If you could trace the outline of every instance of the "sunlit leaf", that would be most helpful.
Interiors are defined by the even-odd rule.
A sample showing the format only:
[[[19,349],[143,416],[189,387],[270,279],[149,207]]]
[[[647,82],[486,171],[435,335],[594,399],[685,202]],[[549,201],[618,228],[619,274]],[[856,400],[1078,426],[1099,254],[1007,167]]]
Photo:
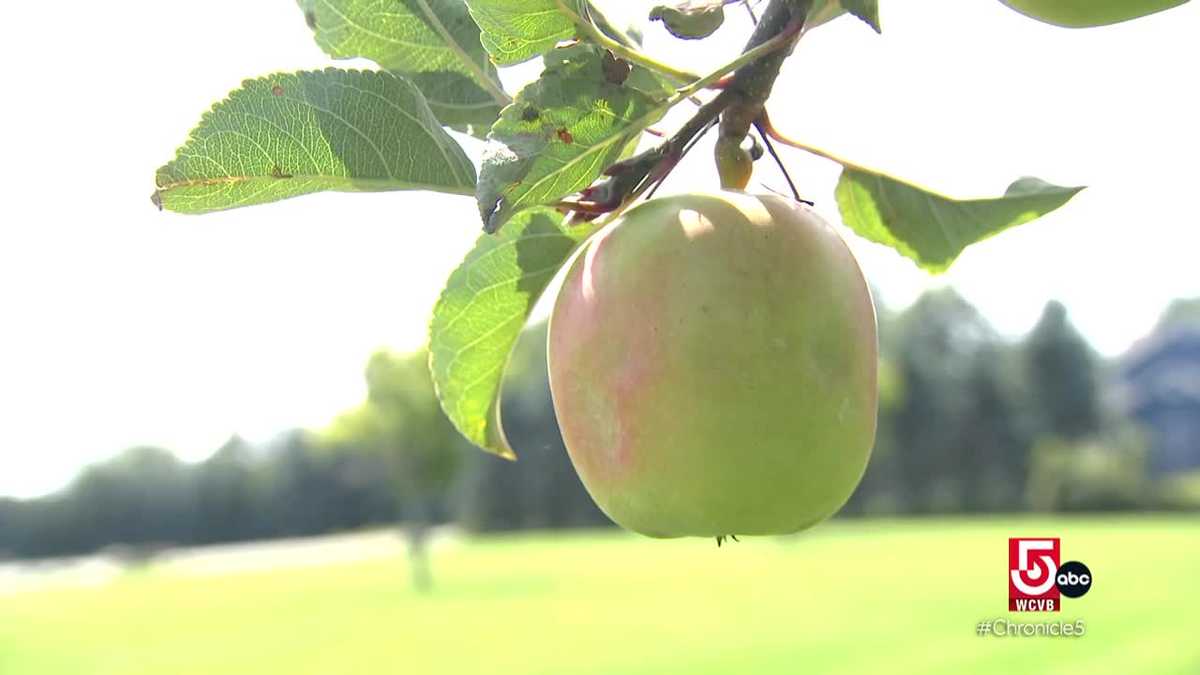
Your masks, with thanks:
[[[483,161],[477,193],[481,214],[487,230],[493,231],[522,209],[552,203],[591,184],[607,166],[618,160],[629,143],[646,126],[659,119],[666,109],[666,95],[656,95],[636,66],[633,73],[616,78],[604,66],[607,53],[584,44],[547,54],[545,71],[539,79],[522,90],[493,127]]]
[[[479,28],[472,19],[463,0],[392,0],[382,3],[377,0],[297,0],[318,44],[334,58],[367,58],[392,71],[406,76],[421,89],[434,113],[443,124],[470,131],[482,137],[509,99],[500,86],[496,71],[481,43]]]
[[[499,415],[501,383],[513,347],[538,298],[577,245],[591,232],[590,228],[563,229],[561,215],[550,208],[530,209],[513,218],[499,235],[482,235],[469,255],[451,275],[435,309],[430,328],[430,366],[441,404],[448,417],[469,440],[487,451],[509,458],[516,458],[503,432]]]
[[[466,0],[472,15],[482,31],[481,41],[495,63],[502,65],[510,65],[526,61],[550,50],[559,42],[573,38],[577,32],[573,18],[561,12],[558,0]],[[564,0],[570,8],[578,10],[581,0]]]
[[[202,213],[268,202],[320,191],[378,191],[424,189],[470,195],[475,185],[475,170],[461,148],[441,127],[418,89],[406,79],[389,73],[331,70],[274,75],[247,81],[205,115],[172,161],[157,171],[154,200],[160,207],[183,213]]]
[[[858,167],[847,166],[843,170],[835,195],[844,223],[860,235],[870,240],[890,246],[931,272],[943,272],[966,247],[1004,230],[1033,220],[1062,206],[1083,188],[1056,186],[1028,176],[1014,182],[1002,197],[984,199],[956,200],[880,173]]]

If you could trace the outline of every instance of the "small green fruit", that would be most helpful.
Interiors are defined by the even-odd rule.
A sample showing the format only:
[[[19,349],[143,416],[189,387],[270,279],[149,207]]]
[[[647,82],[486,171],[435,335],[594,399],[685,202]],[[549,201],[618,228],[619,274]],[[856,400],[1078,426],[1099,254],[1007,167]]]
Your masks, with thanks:
[[[749,151],[741,147],[740,143],[735,139],[723,136],[717,139],[714,150],[715,159],[722,188],[728,190],[744,190],[748,185],[753,172],[753,159]]]
[[[550,320],[548,356],[553,401],[569,454],[583,482],[601,509],[623,527],[654,537],[785,534],[807,528],[836,512],[858,485],[874,441],[877,404],[877,341],[874,311],[866,282],[846,244],[813,210],[780,196],[725,192],[662,197],[637,206],[592,238],[569,269]]]
[[[1004,4],[1021,13],[1038,20],[1059,26],[1076,28],[1102,26],[1134,19],[1184,4],[1187,0],[1001,0]]]

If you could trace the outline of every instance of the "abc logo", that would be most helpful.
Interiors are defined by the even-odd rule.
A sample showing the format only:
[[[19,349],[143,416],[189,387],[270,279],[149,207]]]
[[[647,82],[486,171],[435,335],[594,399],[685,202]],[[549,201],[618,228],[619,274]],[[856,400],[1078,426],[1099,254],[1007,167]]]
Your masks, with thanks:
[[[1082,597],[1090,590],[1092,582],[1092,575],[1088,567],[1079,561],[1070,561],[1062,564],[1058,569],[1055,580],[1057,588],[1063,596],[1074,598]]]

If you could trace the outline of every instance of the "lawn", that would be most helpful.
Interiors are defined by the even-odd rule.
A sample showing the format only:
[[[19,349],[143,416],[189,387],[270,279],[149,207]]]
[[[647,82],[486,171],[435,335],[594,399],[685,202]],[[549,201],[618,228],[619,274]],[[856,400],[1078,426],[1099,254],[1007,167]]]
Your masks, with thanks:
[[[448,542],[434,553],[437,588],[423,597],[409,588],[405,558],[397,555],[315,566],[196,575],[152,567],[91,588],[59,587],[0,595],[0,673],[7,675],[54,673],[82,675],[281,673],[532,674],[567,675],[781,673],[1053,674],[1200,674],[1200,519],[1115,517],[1076,519],[949,519],[835,522],[788,539],[751,539],[717,548],[711,540],[654,541],[613,532],[527,535]],[[1007,540],[1008,536],[1060,536],[1064,560],[1080,559],[1091,568],[1096,582],[1087,597],[1065,600],[1061,614],[1007,614]],[[1087,634],[1078,638],[976,636],[978,621],[1003,617],[1021,621],[1084,620]]]

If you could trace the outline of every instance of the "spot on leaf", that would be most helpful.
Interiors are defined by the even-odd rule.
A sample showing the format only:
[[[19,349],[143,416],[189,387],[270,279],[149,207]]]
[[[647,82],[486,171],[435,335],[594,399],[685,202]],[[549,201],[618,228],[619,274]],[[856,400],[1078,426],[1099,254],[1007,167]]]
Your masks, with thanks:
[[[305,12],[305,18],[307,26],[312,30],[316,30],[317,26],[317,18],[315,12],[311,11]]]
[[[532,122],[537,120],[540,114],[536,107],[532,106],[527,106],[522,112],[521,119],[526,122]]]
[[[282,96],[284,93],[284,88],[280,85],[277,84],[272,87],[271,91],[274,96]]]
[[[601,64],[605,80],[610,83],[616,85],[622,85],[629,76],[632,66],[626,61],[617,57],[610,51],[605,51]]]
[[[564,127],[558,129],[556,133],[559,140],[566,144],[573,144],[573,137],[569,130]]]

